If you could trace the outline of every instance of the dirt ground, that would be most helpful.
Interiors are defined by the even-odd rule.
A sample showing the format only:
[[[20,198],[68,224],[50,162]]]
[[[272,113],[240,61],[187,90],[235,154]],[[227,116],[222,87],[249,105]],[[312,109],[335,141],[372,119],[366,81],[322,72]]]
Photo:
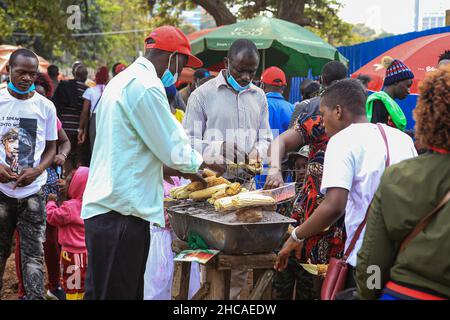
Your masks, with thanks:
[[[3,287],[0,293],[0,300],[18,300],[17,295],[18,287],[18,283],[16,274],[15,267],[14,253],[12,253],[7,262],[7,263],[3,280]]]
[[[15,267],[15,262],[14,249],[13,247],[12,253],[8,259],[3,280],[3,287],[0,293],[0,300],[18,300],[17,294],[18,288],[18,284]],[[253,285],[252,277],[252,273],[250,270],[249,274],[247,286],[245,286],[241,295],[241,299],[247,299],[250,294],[250,289]],[[175,272],[174,277],[175,277],[175,281],[179,281],[179,277],[182,272]]]

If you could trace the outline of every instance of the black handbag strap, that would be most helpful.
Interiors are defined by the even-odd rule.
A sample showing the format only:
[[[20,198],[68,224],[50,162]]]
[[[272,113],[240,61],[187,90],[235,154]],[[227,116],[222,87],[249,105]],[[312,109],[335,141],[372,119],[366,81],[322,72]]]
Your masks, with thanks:
[[[97,106],[102,96],[104,90],[104,86],[101,90],[100,96],[99,97],[97,101],[92,110],[91,115],[95,112]]]
[[[358,227],[349,245],[349,246],[345,252],[343,257],[342,259],[346,261],[348,257],[352,252],[366,224],[368,216],[368,213],[372,203],[372,201],[371,201],[367,209],[365,216],[363,220]],[[387,154],[385,164],[385,168],[387,168],[390,164],[390,155],[389,146],[386,134],[384,129],[382,125],[378,123],[376,124],[381,134],[387,150]]]

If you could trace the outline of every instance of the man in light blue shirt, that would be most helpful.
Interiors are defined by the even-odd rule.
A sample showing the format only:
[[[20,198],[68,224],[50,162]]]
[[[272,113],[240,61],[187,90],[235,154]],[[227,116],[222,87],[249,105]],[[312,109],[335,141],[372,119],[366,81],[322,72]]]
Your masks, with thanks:
[[[85,224],[85,235],[89,261],[85,287],[85,299],[143,299],[144,274],[150,241],[149,223],[152,222],[164,227],[163,202],[163,175],[179,175],[193,179],[203,162],[202,156],[190,147],[190,142],[181,125],[171,113],[164,87],[172,86],[184,66],[198,67],[202,65],[201,61],[191,55],[189,42],[183,32],[174,27],[164,26],[154,30],[145,40],[145,56],[139,58],[125,70],[112,79],[106,87],[97,107],[96,127],[97,134],[93,152],[89,177],[83,200],[82,216]]]

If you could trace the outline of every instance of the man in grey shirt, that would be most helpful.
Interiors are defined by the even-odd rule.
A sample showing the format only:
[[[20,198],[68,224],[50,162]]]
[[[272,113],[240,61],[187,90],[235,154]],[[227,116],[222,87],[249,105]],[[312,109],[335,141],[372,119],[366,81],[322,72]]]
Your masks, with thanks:
[[[272,135],[268,118],[268,104],[263,90],[251,84],[259,64],[259,53],[254,43],[245,39],[239,39],[232,44],[225,60],[226,69],[221,71],[216,78],[210,80],[195,90],[189,98],[183,124],[192,141],[194,148],[202,154],[209,162],[214,161],[220,164],[224,157],[229,161],[237,163],[242,162],[247,158],[255,160],[262,160],[266,158],[267,150],[272,139]],[[237,299],[247,279],[247,270],[232,270],[230,298]]]
[[[251,159],[264,159],[272,138],[268,117],[268,106],[264,91],[252,84],[252,82],[259,64],[259,53],[253,42],[243,39],[239,39],[232,44],[225,60],[226,69],[221,71],[216,78],[212,79],[194,91],[189,98],[183,125],[191,138],[194,148],[208,159],[214,159],[220,162],[223,157],[234,162],[243,162],[246,155]]]

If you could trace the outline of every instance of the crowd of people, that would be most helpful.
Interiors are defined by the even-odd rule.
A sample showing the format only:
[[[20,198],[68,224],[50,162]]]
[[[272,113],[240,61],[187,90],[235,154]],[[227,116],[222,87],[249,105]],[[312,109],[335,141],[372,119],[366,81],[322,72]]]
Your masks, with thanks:
[[[406,134],[407,120],[397,101],[408,97],[415,75],[401,60],[385,57],[381,63],[386,70],[382,91],[369,94],[367,87],[371,80],[367,75],[350,80],[347,67],[337,60],[324,64],[318,81],[306,80],[301,85],[302,101],[292,104],[285,99],[288,82],[285,73],[274,63],[257,77],[261,57],[255,43],[247,39],[235,40],[224,59],[224,69],[216,74],[202,68],[202,61],[192,54],[188,39],[181,30],[171,26],[155,28],[144,40],[145,53],[128,66],[121,63],[98,67],[93,84],[89,83],[87,66],[78,60],[72,66],[73,79],[59,81],[59,68],[53,64],[40,74],[38,57],[30,50],[21,48],[11,54],[7,68],[9,82],[0,91],[0,289],[6,264],[15,238],[15,257],[20,299],[138,299],[170,299],[173,274],[172,232],[163,201],[171,188],[193,181],[205,183],[200,171],[208,168],[230,180],[237,179],[226,170],[225,162],[264,162],[265,171],[262,175],[244,177],[244,187],[273,189],[292,181],[296,182],[296,195],[281,212],[295,219],[295,227],[277,253],[272,299],[320,299],[324,292],[323,279],[307,272],[299,263],[326,264],[331,269],[334,259],[339,259],[349,270],[340,292],[334,298],[387,299],[450,299],[449,221],[450,157],[450,50],[436,58],[437,66],[420,85],[420,94],[414,117],[416,122],[413,134]],[[237,268],[231,272],[230,299],[239,299],[248,277],[248,270]],[[182,88],[176,86],[184,67],[196,68],[192,82]],[[191,296],[200,285],[200,267],[196,265],[191,271]],[[373,265],[379,269],[379,285],[369,285]],[[49,282],[45,286],[44,261]]]

